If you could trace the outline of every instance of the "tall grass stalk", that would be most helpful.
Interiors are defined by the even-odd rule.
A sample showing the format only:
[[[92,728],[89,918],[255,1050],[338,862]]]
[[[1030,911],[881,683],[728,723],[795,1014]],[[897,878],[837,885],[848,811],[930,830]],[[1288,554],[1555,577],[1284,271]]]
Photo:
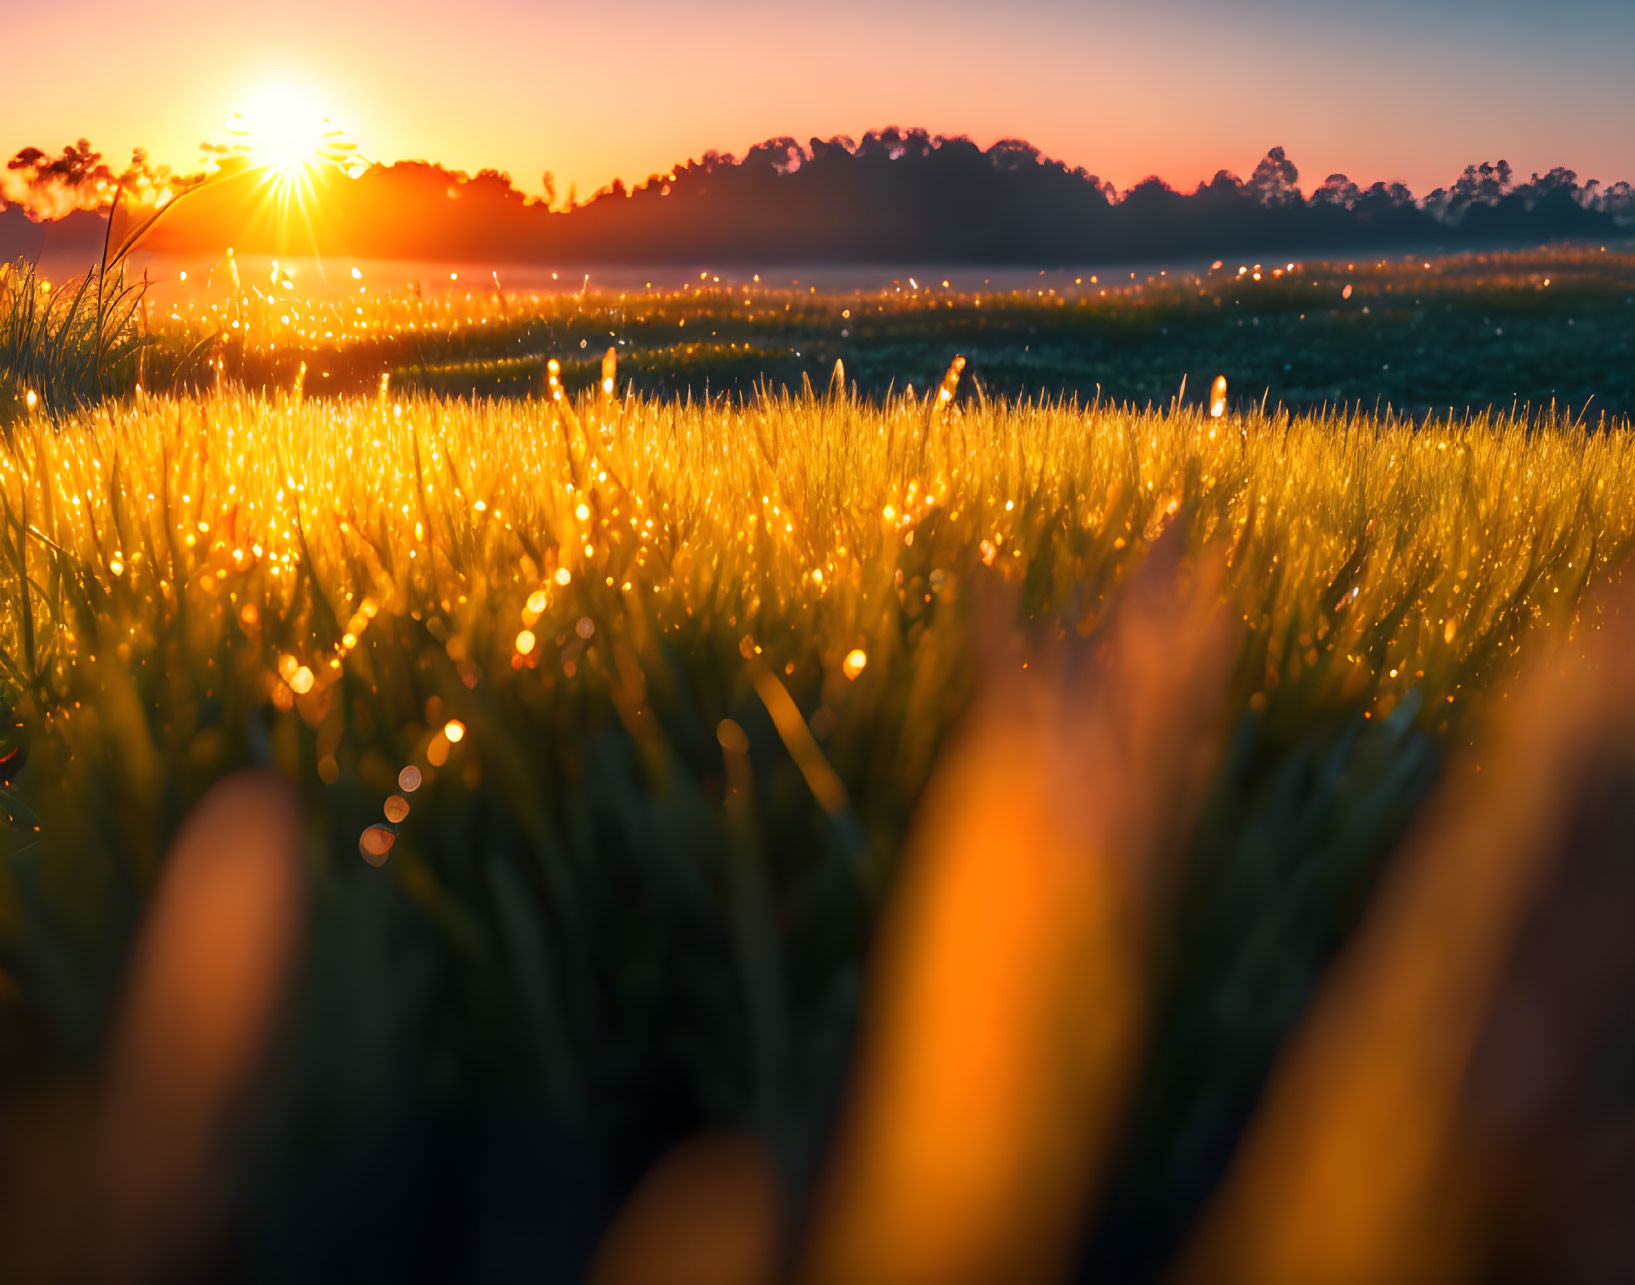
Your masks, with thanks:
[[[137,385],[144,358],[155,338],[145,328],[142,304],[149,288],[148,278],[131,279],[127,272],[129,257],[155,223],[192,189],[140,216],[116,244],[113,233],[123,188],[119,187],[109,208],[101,257],[83,276],[53,285],[41,277],[35,265],[24,259],[0,266],[0,428],[8,432],[15,419],[34,410],[55,417]],[[190,354],[189,365],[210,341],[206,338]]]

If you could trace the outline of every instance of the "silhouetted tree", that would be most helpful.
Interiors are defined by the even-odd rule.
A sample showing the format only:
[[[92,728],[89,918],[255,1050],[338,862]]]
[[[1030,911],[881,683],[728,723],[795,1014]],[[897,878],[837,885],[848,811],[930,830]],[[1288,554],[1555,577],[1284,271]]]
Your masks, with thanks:
[[[1298,169],[1287,158],[1283,147],[1272,147],[1258,164],[1246,186],[1247,191],[1260,204],[1269,208],[1284,208],[1301,203],[1302,199],[1298,186]]]
[[[1343,173],[1329,174],[1320,187],[1313,192],[1311,202],[1315,205],[1327,205],[1350,211],[1356,204],[1361,194],[1360,189]]]
[[[1516,243],[1563,237],[1606,237],[1635,222],[1635,193],[1628,182],[1581,184],[1572,170],[1558,167],[1518,185],[1504,160],[1468,166],[1456,181],[1418,203],[1403,183],[1376,182],[1366,188],[1335,172],[1307,197],[1300,190],[1298,169],[1282,147],[1271,148],[1246,181],[1224,168],[1188,195],[1149,177],[1122,194],[1087,170],[1046,156],[1024,140],[1007,137],[984,149],[968,138],[888,125],[855,139],[770,137],[737,158],[712,150],[628,189],[617,178],[581,206],[574,185],[560,207],[553,174],[542,175],[543,200],[529,200],[497,169],[470,175],[421,161],[371,167],[356,179],[335,179],[322,195],[319,234],[325,251],[402,257],[698,263],[806,261],[1057,263],[1359,250],[1390,245]],[[24,148],[0,175],[7,199],[39,214],[85,207],[87,191],[116,178],[84,139],[55,156]],[[229,185],[216,185],[161,226],[173,246],[231,243],[246,249],[277,239],[269,224],[249,224]],[[138,152],[128,174],[162,175]]]

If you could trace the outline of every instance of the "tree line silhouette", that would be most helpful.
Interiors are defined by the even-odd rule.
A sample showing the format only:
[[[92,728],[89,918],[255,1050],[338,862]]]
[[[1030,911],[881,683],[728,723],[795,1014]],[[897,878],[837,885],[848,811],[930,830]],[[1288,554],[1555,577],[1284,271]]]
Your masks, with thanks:
[[[1506,161],[1471,165],[1450,185],[1419,199],[1402,183],[1362,185],[1335,173],[1305,194],[1295,165],[1280,146],[1271,149],[1246,180],[1224,169],[1189,193],[1151,176],[1123,192],[1085,169],[1047,157],[1025,141],[1006,138],[984,149],[968,138],[890,127],[853,138],[765,140],[739,158],[712,151],[629,188],[617,180],[588,199],[557,201],[553,175],[544,175],[544,196],[525,195],[503,171],[465,173],[420,160],[372,167],[356,178],[320,173],[308,220],[280,220],[254,202],[254,175],[208,184],[154,232],[153,248],[208,251],[229,243],[246,250],[505,262],[664,263],[910,262],[1024,264],[1127,261],[1256,252],[1299,253],[1412,245],[1487,245],[1635,236],[1635,191],[1627,181],[1604,185],[1561,167],[1520,182]],[[30,147],[12,158],[0,189],[0,242],[30,236],[23,217],[78,209],[95,219],[117,180],[149,192],[197,181],[150,168],[141,154],[118,176],[81,140],[56,158]]]

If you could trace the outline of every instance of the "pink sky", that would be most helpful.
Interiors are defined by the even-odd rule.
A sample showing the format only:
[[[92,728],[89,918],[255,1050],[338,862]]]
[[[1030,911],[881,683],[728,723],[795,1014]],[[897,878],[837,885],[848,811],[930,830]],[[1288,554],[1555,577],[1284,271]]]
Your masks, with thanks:
[[[1261,0],[1232,5],[1175,0],[1129,5],[1023,0],[1002,10],[966,2],[671,5],[639,0],[614,8],[474,0],[465,5],[299,0],[273,5],[164,0],[138,8],[105,0],[58,0],[4,16],[9,46],[0,149],[52,148],[83,135],[117,163],[141,143],[160,161],[191,167],[200,140],[221,137],[223,118],[264,83],[298,81],[319,97],[370,159],[431,158],[458,169],[504,168],[529,192],[547,169],[585,195],[616,176],[635,181],[712,147],[735,152],[768,135],[828,136],[896,123],[973,136],[980,144],[1014,135],[1126,187],[1151,172],[1186,188],[1224,166],[1245,175],[1270,145],[1285,145],[1308,189],[1336,169],[1358,180],[1401,179],[1420,193],[1450,181],[1467,162],[1507,157],[1521,174],[1562,163],[1604,180],[1635,177],[1635,80],[1624,65],[1635,42],[1635,4],[1572,0],[1546,8],[1513,0],[1379,0],[1370,6]]]

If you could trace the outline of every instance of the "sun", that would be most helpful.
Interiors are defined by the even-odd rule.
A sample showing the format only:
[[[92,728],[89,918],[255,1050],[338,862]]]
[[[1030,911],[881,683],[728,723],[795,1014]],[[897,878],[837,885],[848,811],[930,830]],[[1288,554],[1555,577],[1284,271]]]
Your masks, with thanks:
[[[233,147],[280,189],[290,190],[302,188],[312,171],[325,164],[345,166],[352,156],[353,145],[345,141],[319,96],[307,87],[293,82],[264,85],[252,92],[227,121],[227,132],[238,140]]]

